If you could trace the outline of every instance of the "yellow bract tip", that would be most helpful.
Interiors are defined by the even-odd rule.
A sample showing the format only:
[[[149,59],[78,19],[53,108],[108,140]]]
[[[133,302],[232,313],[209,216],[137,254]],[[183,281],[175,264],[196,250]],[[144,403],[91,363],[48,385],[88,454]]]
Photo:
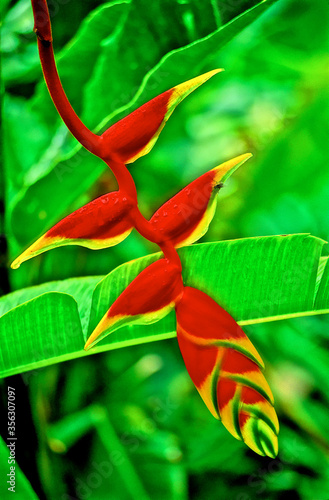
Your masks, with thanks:
[[[238,168],[250,158],[253,156],[250,152],[245,154],[241,155],[230,160],[212,169],[215,173],[214,182],[216,184],[219,182],[225,182]]]
[[[178,85],[173,88],[173,95],[185,94],[186,92],[190,93],[191,92],[196,88],[204,83],[208,80],[213,76],[218,73],[224,71],[224,69],[220,68],[213,70],[198,76],[189,80]]]
[[[15,259],[10,265],[11,268],[14,269],[18,269],[20,266],[21,262],[22,262],[20,258],[19,257]]]
[[[93,347],[97,342],[99,337],[105,328],[106,316],[105,316],[96,327],[90,336],[85,344],[84,349],[86,351],[87,351]]]
[[[44,252],[53,246],[49,243],[49,239],[47,239],[44,235],[39,238],[31,245],[24,251],[12,262],[10,267],[13,269],[19,268],[22,263]],[[53,237],[50,241],[57,241]]]
[[[110,316],[106,313],[93,331],[85,344],[84,349],[87,351],[93,347],[106,336],[113,332],[109,331],[109,329],[122,318],[120,315]]]
[[[213,76],[218,73],[225,70],[219,68],[208,72],[173,87],[172,92],[167,107],[168,110],[165,116],[165,121],[167,121],[177,105],[186,97],[191,93],[197,88],[208,80]]]

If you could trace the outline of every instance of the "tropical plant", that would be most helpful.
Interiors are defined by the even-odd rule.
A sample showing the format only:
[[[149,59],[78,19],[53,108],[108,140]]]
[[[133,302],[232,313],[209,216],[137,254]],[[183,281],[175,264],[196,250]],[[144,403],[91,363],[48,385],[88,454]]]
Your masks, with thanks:
[[[166,90],[108,127],[109,120],[104,118],[95,133],[86,127],[74,112],[62,88],[55,65],[49,16],[46,1],[32,1],[40,58],[49,91],[61,117],[80,144],[108,165],[116,178],[118,187],[79,208],[49,229],[49,222],[56,222],[56,213],[62,212],[60,200],[53,215],[47,210],[34,227],[48,231],[13,261],[12,268],[18,268],[22,262],[53,248],[74,245],[100,250],[117,244],[126,239],[134,228],[145,238],[160,247],[163,255],[155,254],[121,265],[104,278],[97,277],[75,278],[22,289],[0,299],[1,327],[5,333],[2,352],[2,377],[88,355],[83,349],[93,348],[90,353],[172,337],[177,329],[178,343],[190,376],[209,409],[237,439],[241,439],[257,453],[275,458],[277,450],[278,421],[274,410],[272,393],[261,371],[264,367],[261,357],[240,326],[328,313],[328,257],[321,257],[324,240],[304,234],[247,238],[188,246],[204,236],[215,213],[218,192],[231,174],[252,155],[243,154],[203,174],[166,202],[148,219],[142,215],[137,202],[137,190],[127,165],[150,152],[165,124],[179,102],[220,70],[209,72]],[[102,442],[114,442],[129,463],[102,408],[94,406],[82,415],[82,421],[98,426]],[[24,199],[38,194],[46,176],[38,177],[38,166],[29,176],[32,180],[15,199],[10,217],[22,217]],[[68,144],[64,158],[47,172],[57,176],[64,195],[70,189],[70,181],[62,183],[67,166],[78,149]],[[100,19],[115,9],[124,11],[125,2],[102,8],[89,21],[88,29],[99,27]],[[83,178],[78,187],[82,194],[85,183],[90,184],[99,171],[95,158],[88,160],[88,167],[96,166],[85,180],[82,172],[75,172],[73,177]],[[235,19],[238,26],[262,11],[264,6],[259,4]],[[214,41],[209,37],[190,45],[184,53],[203,51]],[[128,468],[125,473],[133,479],[132,495],[139,491],[141,497],[147,496],[134,471]],[[63,432],[60,426],[49,433],[49,441],[54,449],[60,441],[66,450],[65,438],[56,439]],[[214,31],[214,39],[231,35],[233,22]],[[51,112],[44,109],[42,91],[38,98],[47,125]],[[90,108],[90,122],[103,110]],[[81,48],[81,37],[69,50]],[[26,224],[36,212],[27,210]],[[67,425],[79,437],[73,421]],[[141,101],[138,92],[133,100],[134,106]],[[174,61],[181,54],[178,49],[172,56]],[[94,84],[101,81],[98,74]]]

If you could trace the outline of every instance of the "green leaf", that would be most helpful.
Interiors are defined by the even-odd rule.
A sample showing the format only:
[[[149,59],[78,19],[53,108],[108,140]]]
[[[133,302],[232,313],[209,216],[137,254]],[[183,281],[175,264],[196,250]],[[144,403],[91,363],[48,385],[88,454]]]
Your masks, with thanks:
[[[31,165],[37,164],[42,154],[49,146],[49,137],[46,125],[42,122],[37,114],[30,109],[25,99],[12,96],[9,93],[5,94],[3,103],[4,109],[4,153],[8,186],[8,194],[10,199],[15,195],[15,191],[19,191],[23,185],[28,185],[28,176],[31,175]]]
[[[119,453],[122,458],[122,460],[116,464],[118,473],[119,473],[122,479],[122,484],[124,488],[129,494],[131,498],[139,498],[142,500],[150,500],[149,496],[146,492],[138,474],[137,474],[128,454],[125,447],[117,435],[108,415],[105,409],[103,410],[104,416],[103,420],[99,422],[97,429],[100,440],[107,451],[108,456],[110,456],[114,448]]]
[[[88,278],[75,278],[59,281],[54,281],[16,291],[4,297],[0,297],[0,317],[12,309],[21,304],[31,300],[39,296],[48,292],[61,292],[72,296],[78,305],[80,318],[83,326],[87,321],[87,325],[89,320],[89,310],[91,303],[91,297],[93,289],[102,277],[93,277],[89,276]]]
[[[80,349],[83,342],[82,328],[77,306],[72,296],[62,293],[53,292],[41,295],[11,310],[2,317],[1,331],[6,333],[2,339],[2,347],[0,357],[0,362],[5,375],[16,373],[19,366],[19,372],[48,365],[74,357],[74,353]]]
[[[207,293],[231,314],[241,325],[245,325],[325,313],[329,313],[329,296],[324,296],[320,303],[321,309],[316,307],[316,284],[319,279],[318,272],[323,241],[312,236],[302,234],[285,236],[272,236],[194,245],[179,250],[183,268],[183,277],[185,285],[198,288]],[[40,286],[16,292],[0,299],[1,311],[7,311],[0,319],[0,329],[7,334],[3,336],[1,356],[1,377],[63,361],[89,355],[83,349],[85,339],[117,297],[142,269],[158,258],[161,254],[154,254],[119,266],[96,285],[99,277],[75,279]],[[147,326],[133,326],[120,329],[104,339],[91,353],[168,338],[175,337],[175,318],[173,313],[162,320]],[[328,286],[328,273],[323,273],[317,293]],[[12,307],[28,297],[34,298],[8,311]],[[91,301],[91,289],[95,287]],[[44,292],[51,289],[57,292]]]
[[[31,486],[31,485],[21,470],[17,462],[15,460],[13,463],[9,462],[10,450],[7,446],[18,442],[16,441],[11,441],[5,442],[0,435],[0,470],[2,479],[0,488],[1,498],[4,499],[14,498],[17,500],[38,500],[38,498]],[[15,476],[15,482],[14,491],[8,491],[8,488],[13,486],[6,482],[11,480],[9,476],[12,467],[14,467]],[[18,445],[16,443],[15,449]]]
[[[221,48],[261,15],[275,0],[265,0],[265,2],[260,2],[254,7],[244,12],[225,25],[210,33],[204,34],[202,38],[197,39],[188,44],[169,51],[160,58],[155,60],[149,71],[145,71],[140,77],[140,85],[136,80],[132,81],[133,75],[126,76],[131,86],[135,84],[137,91],[128,103],[121,100],[121,108],[117,103],[114,110],[110,94],[105,94],[105,88],[102,94],[108,101],[107,109],[113,109],[112,113],[102,119],[97,128],[106,128],[111,124],[129,113],[151,98],[184,81],[197,76],[205,71],[214,69],[214,64],[218,64],[218,55]],[[102,73],[99,68],[100,75],[96,74],[89,84],[94,91],[104,85],[105,72],[113,56],[113,51],[107,55],[107,61]],[[130,53],[130,64],[137,64],[139,53],[136,49],[136,53]],[[96,102],[93,109],[86,108],[86,116],[95,111]],[[126,36],[129,40],[130,27],[128,23]],[[128,49],[127,45],[121,45],[122,50]],[[101,120],[101,109],[96,119]],[[147,69],[147,63],[144,68]]]
[[[145,60],[146,55],[138,44],[142,43],[138,37],[135,41],[136,50],[131,61],[132,66],[136,58],[143,73],[138,72],[137,80],[132,81],[132,72],[130,66],[130,92],[128,96],[124,91],[122,74],[125,70],[121,62],[117,80],[110,69],[114,63],[107,59],[106,71],[113,85],[116,85],[116,93],[109,90],[109,84],[104,88],[105,83],[96,73],[104,76],[99,65],[95,67],[93,96],[86,97],[86,103],[93,102],[92,108],[96,107],[95,98],[95,92],[100,98],[101,106],[97,120],[103,120],[97,126],[98,130],[106,128],[115,121],[158,94],[209,69],[213,69],[220,48],[228,42],[238,33],[252,22],[276,0],[263,1],[212,33],[183,47],[170,51],[159,61],[157,53],[152,60]],[[24,188],[19,194],[10,208],[11,218],[10,225],[17,240],[22,247],[26,245],[54,224],[69,209],[74,209],[77,198],[90,187],[104,170],[105,166],[100,161],[77,146],[65,146],[65,156],[60,156],[58,150],[48,161],[48,166],[44,165],[45,175],[33,184]],[[119,33],[108,42],[115,45]],[[105,119],[103,115],[105,107],[110,113]],[[125,46],[121,45],[121,52],[125,52]],[[105,104],[107,99],[111,100],[109,104]],[[48,186],[53,186],[50,193]],[[132,87],[134,94],[130,93]]]
[[[327,307],[329,294],[329,257],[322,259],[320,271],[317,282],[318,287],[315,299],[314,307],[318,309],[323,309]]]
[[[184,284],[198,288],[208,294],[238,320],[242,325],[260,323],[297,316],[303,311],[313,314],[315,295],[315,285],[323,241],[308,235],[291,235],[287,236],[272,236],[260,238],[250,238],[214,243],[206,243],[184,248],[178,251],[182,261]],[[148,265],[156,259],[156,254],[133,262],[128,270],[129,263],[119,267],[98,284],[94,291],[88,335],[92,331],[111,305],[131,281]],[[123,328],[107,337],[109,344],[134,341],[139,337],[145,342],[149,336],[168,338],[175,335],[175,319],[173,313],[159,322],[148,326],[138,326]],[[324,311],[329,309],[329,298],[322,304]]]
[[[314,381],[314,389],[317,388],[322,394],[324,401],[329,401],[329,381],[327,376],[329,360],[329,354],[326,348],[329,318],[328,314],[315,317],[300,317],[283,323],[259,324],[252,327],[252,337],[254,344],[258,346],[264,358],[274,367],[277,374],[278,382],[274,379],[272,386],[274,393],[284,392],[283,398],[291,403],[291,397],[294,392],[294,387],[293,378],[298,380],[300,374],[298,371],[296,377],[291,373],[291,388],[286,388],[281,384],[286,378],[287,365],[293,367],[287,371],[292,372],[294,367],[299,367],[299,370],[306,374],[311,374],[311,380]],[[297,397],[303,400],[302,390]],[[307,357],[304,353],[308,353]]]
[[[326,82],[318,75],[317,79],[319,88],[309,105],[298,117],[295,121],[285,127],[276,141],[259,156],[258,163],[254,166],[253,181],[253,189],[246,191],[243,207],[248,206],[247,212],[242,207],[240,212],[232,222],[237,228],[239,235],[260,235],[272,233],[309,232],[316,234],[325,239],[328,237],[328,219],[329,171],[324,166],[327,162],[326,144],[327,140],[328,120],[329,116],[327,111],[328,94]],[[281,165],[278,169],[278,160]]]
[[[31,3],[26,0],[19,0],[8,12],[3,19],[3,23],[0,28],[1,32],[1,45],[0,50],[2,58],[2,78],[6,85],[16,84],[24,82],[29,82],[34,80],[41,76],[41,70],[39,61],[38,52],[35,42],[35,37],[32,32],[33,22],[33,17]],[[6,10],[6,4],[2,0],[0,9]]]
[[[99,128],[99,124],[110,121],[104,117],[104,110],[110,115],[116,115],[118,108],[123,106],[125,115],[134,103],[135,95],[140,93],[143,81],[153,69],[156,64],[169,54],[181,49],[185,50],[189,43],[193,43],[216,30],[216,24],[212,6],[208,0],[202,0],[202,15],[197,15],[200,8],[200,0],[193,0],[182,6],[179,2],[171,0],[150,3],[145,0],[134,0],[131,4],[128,16],[122,28],[115,36],[103,41],[103,49],[94,72],[86,87],[84,103],[83,118],[94,127]],[[165,90],[198,75],[195,68],[190,68],[186,65],[178,72],[176,68],[170,81],[176,80],[161,91],[163,84],[168,85],[168,72],[158,72],[157,80],[148,85],[147,94],[153,97]],[[111,68],[111,76],[109,80],[109,68]],[[149,100],[148,96],[144,101]]]
[[[104,410],[97,405],[91,405],[77,412],[72,413],[66,416],[62,419],[56,422],[51,424],[47,430],[47,437],[50,448],[57,453],[64,453],[78,441],[82,437],[92,429],[96,428],[104,419]]]

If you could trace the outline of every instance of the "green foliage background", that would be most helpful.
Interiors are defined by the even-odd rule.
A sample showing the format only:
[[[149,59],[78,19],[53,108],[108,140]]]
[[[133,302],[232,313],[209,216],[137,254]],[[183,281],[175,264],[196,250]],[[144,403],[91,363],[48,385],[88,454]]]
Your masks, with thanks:
[[[160,92],[214,67],[226,68],[177,107],[153,151],[130,167],[137,185],[141,210],[147,216],[192,179],[229,158],[250,150],[255,157],[240,169],[220,192],[217,213],[203,242],[274,234],[309,233],[328,241],[328,201],[329,197],[327,53],[328,4],[323,0],[282,0],[262,2],[243,0],[163,0],[156,2],[137,0],[110,3],[72,0],[51,2],[55,50],[63,85],[73,105],[89,127],[100,130]],[[126,500],[131,498],[237,500],[300,498],[310,500],[327,500],[329,488],[328,453],[328,318],[317,316],[244,327],[265,360],[267,377],[272,388],[281,425],[279,458],[273,460],[257,457],[213,419],[196,392],[185,369],[175,339],[112,351],[26,373],[20,378],[7,378],[6,383],[20,387],[20,466],[39,498],[60,499]],[[43,83],[32,26],[32,15],[28,0],[1,1],[4,17],[1,36],[3,95],[3,173],[1,177],[9,261],[61,217],[104,192],[115,189],[115,181],[99,160],[79,148],[58,118]],[[95,252],[76,247],[58,248],[22,265],[20,269],[9,273],[11,291],[46,282],[80,276],[103,276],[122,263],[157,250],[135,233],[117,247]],[[18,498],[36,498],[22,474]],[[4,446],[0,449],[1,471],[7,473]]]

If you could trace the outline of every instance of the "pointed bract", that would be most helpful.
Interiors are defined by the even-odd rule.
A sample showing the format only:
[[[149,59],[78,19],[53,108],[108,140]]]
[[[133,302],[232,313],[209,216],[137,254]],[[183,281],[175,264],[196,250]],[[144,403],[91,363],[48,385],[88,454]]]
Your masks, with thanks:
[[[242,330],[232,317],[205,293],[193,288],[185,287],[182,298],[176,305],[177,327],[177,336],[180,349],[187,369],[192,380],[208,408],[215,417],[221,420],[224,425],[235,438],[242,440],[259,455],[267,455],[274,458],[278,451],[277,435],[279,430],[278,420],[273,405],[273,395],[264,376],[261,371],[262,362],[256,350]]]
[[[171,241],[175,247],[185,246],[193,243],[202,237],[207,231],[216,209],[218,188],[222,187],[222,181],[227,179],[235,170],[252,156],[250,153],[239,156],[222,164],[199,177],[178,193],[157,210],[150,220],[155,230],[159,231],[166,239]]]
[[[158,137],[166,122],[178,104],[193,91],[214,75],[223,70],[216,69],[185,82],[159,95],[146,103],[130,114],[113,125],[102,134],[104,154],[113,154],[121,161],[126,164],[134,162],[138,158],[147,154],[153,147]]]
[[[120,327],[130,324],[149,324],[157,321],[161,319],[165,316],[174,308],[176,303],[182,295],[183,287],[180,268],[164,259],[160,259],[150,265],[139,274],[122,293],[112,305],[108,311],[103,317],[89,338],[85,345],[85,350],[88,350],[105,337]]]
[[[78,245],[93,249],[107,248],[121,242],[129,235],[133,228],[132,224],[129,217],[129,212],[133,205],[124,195],[117,191],[102,196],[96,199],[70,214],[59,222],[49,230],[20,255],[10,266],[14,269],[18,268],[21,263],[55,247],[70,245]]]

